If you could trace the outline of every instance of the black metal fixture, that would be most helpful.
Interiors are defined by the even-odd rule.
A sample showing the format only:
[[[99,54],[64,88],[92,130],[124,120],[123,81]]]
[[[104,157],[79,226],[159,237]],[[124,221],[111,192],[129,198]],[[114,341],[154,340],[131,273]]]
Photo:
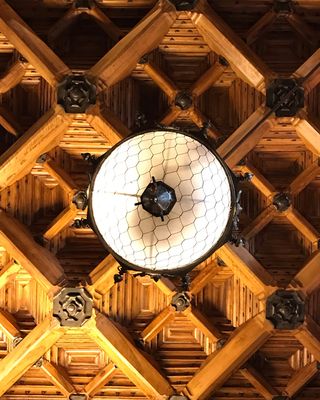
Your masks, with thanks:
[[[74,203],[78,209],[79,209],[84,211],[88,204],[88,200],[86,192],[82,190],[80,190],[73,196],[72,203]]]
[[[281,193],[277,193],[273,198],[273,204],[279,212],[283,212],[287,210],[291,205],[291,199],[289,194],[284,192],[279,192]]]
[[[298,110],[304,107],[304,89],[295,79],[289,78],[291,79],[275,79],[267,89],[266,96],[266,105],[272,109],[276,107],[275,114],[278,117],[289,117],[297,115]]]
[[[177,11],[188,11],[193,10],[197,2],[197,0],[170,0],[170,1],[175,7]]]
[[[85,76],[79,75],[70,75],[65,78],[58,86],[58,104],[62,105],[67,113],[85,113],[89,105],[96,103],[96,86],[88,80]]]
[[[75,219],[72,225],[73,228],[78,229],[86,229],[90,228],[90,225],[88,220],[84,218],[79,218]]]
[[[299,326],[304,322],[305,312],[305,306],[304,302],[297,292],[293,291],[282,290],[278,290],[270,296],[267,300],[266,307],[266,318],[270,320],[274,325],[276,329],[290,330],[295,329]]]
[[[187,292],[180,292],[173,296],[173,297],[171,301],[171,305],[179,312],[186,310],[190,305],[191,304],[191,300]]]
[[[91,9],[92,7],[92,0],[75,0],[74,4],[75,6],[75,8],[80,9]]]
[[[274,0],[274,3],[273,8],[276,13],[283,14],[289,14],[293,12],[293,4],[292,0]]]
[[[186,110],[192,106],[193,102],[192,96],[189,92],[185,91],[182,91],[178,92],[175,98],[175,105],[179,107],[183,110]]]
[[[78,327],[82,326],[91,316],[92,312],[92,298],[90,294],[83,288],[78,288],[66,287],[61,290],[55,297],[53,301],[53,314],[60,322],[60,326]]]

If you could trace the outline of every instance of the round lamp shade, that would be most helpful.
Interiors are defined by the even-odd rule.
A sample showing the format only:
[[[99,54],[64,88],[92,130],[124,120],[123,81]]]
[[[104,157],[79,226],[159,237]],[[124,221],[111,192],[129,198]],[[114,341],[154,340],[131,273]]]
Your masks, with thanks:
[[[155,130],[137,134],[122,141],[105,154],[96,170],[91,183],[89,206],[90,217],[94,229],[106,247],[122,265],[128,268],[139,270],[154,274],[178,274],[189,270],[201,262],[226,241],[231,229],[235,206],[235,191],[231,174],[220,158],[202,141],[188,134],[173,130]]]

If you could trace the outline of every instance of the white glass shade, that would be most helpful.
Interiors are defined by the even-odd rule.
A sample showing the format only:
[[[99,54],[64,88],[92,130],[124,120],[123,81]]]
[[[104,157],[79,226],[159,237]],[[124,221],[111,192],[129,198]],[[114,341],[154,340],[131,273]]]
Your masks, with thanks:
[[[163,130],[139,134],[124,141],[110,151],[101,162],[92,180],[89,207],[92,221],[97,232],[109,249],[117,257],[131,267],[157,273],[172,272],[176,273],[201,261],[213,251],[230,226],[234,203],[234,189],[228,171],[214,153],[203,144],[194,138],[177,131]],[[162,219],[152,215],[140,205],[135,205],[151,181],[153,177],[174,189],[177,201],[170,212]]]

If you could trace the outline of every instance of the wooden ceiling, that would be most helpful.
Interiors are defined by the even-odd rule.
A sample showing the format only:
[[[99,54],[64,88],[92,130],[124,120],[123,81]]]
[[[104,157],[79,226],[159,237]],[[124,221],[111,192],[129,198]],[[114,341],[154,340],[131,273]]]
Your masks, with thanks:
[[[320,398],[320,291],[320,252],[318,248],[320,236],[320,135],[320,52],[319,48],[320,0],[293,0],[291,12],[275,12],[273,0],[199,0],[192,11],[178,11],[168,0],[99,0],[88,2],[65,0],[0,0],[0,208],[0,397],[7,400],[26,399],[164,399],[177,393],[189,399],[250,400],[285,398],[316,400]],[[78,227],[74,221],[86,217],[86,210],[79,210],[72,201],[74,195],[88,187],[88,164],[80,154],[87,152],[98,156],[136,129],[136,116],[142,112],[149,122],[194,129],[210,121],[208,136],[228,165],[237,173],[254,173],[252,180],[243,184],[240,232],[246,241],[243,247],[226,244],[192,272],[188,292],[193,302],[183,311],[178,313],[171,304],[172,297],[181,290],[179,280],[160,279],[156,282],[149,277],[127,273],[122,281],[115,284],[113,277],[118,271],[118,264],[103,248],[93,231],[86,226]],[[98,101],[83,114],[67,114],[57,102],[57,84],[69,74],[85,75],[97,85]],[[297,78],[305,91],[305,106],[292,117],[276,117],[265,104],[266,90],[274,78]],[[81,327],[62,326],[53,313],[53,300],[63,287],[84,288],[92,296],[94,308]],[[296,293],[305,304],[305,322],[293,329],[278,330],[266,317],[266,302],[279,288]],[[175,105],[176,95],[184,91],[192,94],[192,105],[184,110]],[[275,195],[285,192],[292,203],[282,211],[273,204]],[[63,308],[71,300],[59,294]]]

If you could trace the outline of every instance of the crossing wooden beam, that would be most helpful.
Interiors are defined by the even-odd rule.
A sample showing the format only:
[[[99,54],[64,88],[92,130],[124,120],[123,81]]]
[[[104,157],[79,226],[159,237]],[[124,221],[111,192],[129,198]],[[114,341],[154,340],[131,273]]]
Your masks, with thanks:
[[[309,364],[301,368],[293,374],[283,392],[283,394],[289,397],[289,398],[293,398],[301,389],[319,373],[319,361],[314,361]]]
[[[266,197],[269,198],[273,196],[276,192],[276,190],[272,184],[260,173],[258,169],[253,166],[249,161],[246,161],[246,163],[244,166],[240,166],[240,169],[242,173],[249,173],[253,174],[253,176],[250,182],[251,183]]]
[[[97,393],[105,386],[107,382],[111,380],[117,370],[117,368],[115,364],[111,362],[110,361],[103,369],[97,373],[93,379],[85,386],[84,391],[88,396],[92,397]]]
[[[308,93],[320,83],[320,49],[317,49],[298,69],[294,72],[293,77],[298,78],[304,78],[303,86]]]
[[[276,209],[272,204],[267,207],[252,221],[247,225],[246,226],[241,233],[241,236],[247,240],[248,240],[256,235],[266,226],[271,222],[274,217],[276,213]]]
[[[64,335],[65,329],[61,327],[59,321],[49,315],[45,320],[38,325],[4,358],[0,362],[0,397],[22,376],[28,371],[30,367],[50,349],[58,339]]]
[[[294,123],[296,130],[296,132],[304,143],[307,148],[319,157],[320,155],[320,121],[313,117],[312,118],[304,112],[299,112],[300,120],[298,117]]]
[[[243,365],[267,340],[272,334],[273,330],[273,326],[271,322],[265,319],[264,313],[262,312],[251,319],[235,330],[223,347],[210,355],[202,366],[191,379],[184,390],[185,395],[192,400],[201,400],[206,398],[217,389],[229,378],[231,374]]]
[[[201,128],[208,122],[209,122],[207,118],[203,115],[198,107],[194,106],[187,111],[190,119],[200,128]],[[208,137],[215,139],[219,138],[221,136],[220,132],[209,123],[209,124],[206,129],[206,134],[207,132]]]
[[[169,383],[154,365],[149,360],[127,337],[116,325],[116,324],[103,314],[97,313],[96,318],[90,321],[83,327],[87,333],[108,355],[111,359],[119,368],[137,387],[143,391],[145,395],[156,398],[164,396],[169,396],[173,394],[173,389]]]
[[[200,96],[212,86],[217,82],[224,72],[228,67],[227,63],[226,62],[225,64],[223,60],[218,60],[208,69],[203,73],[195,83],[191,86],[190,91],[191,92],[193,96],[199,97]]]
[[[80,188],[74,181],[68,173],[62,168],[52,159],[48,156],[43,164],[42,164],[45,171],[47,171],[51,177],[52,177],[57,181],[60,186],[66,193],[71,194],[75,193],[76,191],[80,190]]]
[[[71,71],[55,53],[40,39],[20,17],[6,2],[5,0],[0,0],[0,30],[17,50],[27,59],[30,64],[35,67],[38,72],[50,85],[54,86],[62,79],[64,75],[69,74]]]
[[[95,291],[101,294],[108,292],[114,284],[114,275],[118,273],[119,264],[112,255],[107,255],[89,274],[88,279],[88,283],[87,287],[90,292]]]
[[[0,288],[4,287],[7,283],[12,275],[17,273],[21,268],[21,266],[17,264],[14,260],[11,260],[1,269],[0,274]]]
[[[320,274],[318,273],[319,269],[320,261],[320,250],[316,250],[306,261],[302,268],[298,272],[293,279],[290,284],[293,288],[297,288],[307,295],[309,295],[314,291],[320,286]]]
[[[259,393],[259,394],[267,400],[273,400],[273,398],[279,394],[269,383],[266,379],[259,371],[248,364],[246,364],[242,369],[241,367],[240,372],[251,384]]]
[[[23,129],[18,121],[16,116],[14,116],[12,112],[7,108],[2,106],[0,106],[0,124],[6,131],[15,136],[19,136],[23,133]]]
[[[302,171],[302,173],[297,176],[291,184],[290,183],[289,189],[292,195],[296,195],[302,191],[306,186],[316,178],[316,176],[320,174],[320,160],[318,157],[312,164]]]
[[[12,184],[30,172],[34,164],[40,155],[50,150],[60,142],[66,128],[70,121],[70,117],[67,117],[63,110],[60,106],[56,106],[45,114],[6,151],[0,157],[0,190]]]
[[[210,263],[199,272],[191,282],[189,286],[189,292],[194,296],[202,290],[206,285],[210,283],[215,276],[221,271],[224,269],[222,267],[217,265],[216,262],[212,262],[214,263]]]
[[[88,122],[95,130],[109,141],[113,145],[117,143],[121,140],[129,135],[130,131],[120,119],[109,110],[101,110],[99,105],[89,107],[86,113],[86,118]]]
[[[320,363],[320,328],[318,324],[312,319],[310,315],[307,315],[304,324],[299,327],[294,333],[294,335],[297,339],[315,358]]]
[[[173,306],[169,305],[169,306],[162,310],[144,329],[140,334],[141,338],[145,341],[149,341],[153,339],[164,327],[167,324],[174,319],[175,314],[176,310]]]
[[[199,0],[195,8],[191,13],[191,19],[211,49],[228,60],[231,67],[240,78],[258,90],[264,93],[266,88],[266,82],[272,75],[270,70],[232,30],[213,10],[206,0]]]
[[[123,36],[121,29],[116,26],[111,20],[102,10],[102,9],[95,4],[94,3],[91,7],[86,9],[85,12],[88,15],[99,25],[114,42],[118,42]]]
[[[29,63],[18,60],[13,64],[12,64],[2,77],[0,79],[0,93],[2,94],[7,92],[18,84],[19,84],[23,77],[26,71],[28,64]]]
[[[74,220],[78,212],[78,210],[75,204],[72,203],[69,205],[60,213],[58,215],[50,224],[47,228],[43,235],[44,239],[50,240],[53,238],[60,232],[65,228],[69,226]]]
[[[67,373],[58,366],[56,366],[45,359],[42,362],[41,369],[49,380],[62,394],[68,398],[70,394],[76,392],[76,390],[71,381]]]
[[[252,44],[267,31],[276,19],[277,17],[277,13],[272,9],[268,11],[260,18],[257,21],[247,32],[245,36],[246,41],[248,45]]]
[[[306,23],[298,14],[294,12],[295,13],[288,13],[285,17],[286,19],[293,29],[299,36],[313,47],[316,47],[319,41],[318,36],[318,32],[314,31],[309,24]]]
[[[291,224],[295,226],[297,230],[301,232],[312,244],[315,247],[317,247],[318,241],[320,238],[320,234],[300,213],[297,209],[290,207],[288,211],[284,212],[287,219],[291,222]]]
[[[57,285],[65,280],[64,271],[56,258],[52,253],[35,242],[32,236],[25,226],[2,210],[0,208],[0,241],[11,256],[21,264],[29,273],[47,292],[53,289],[55,285]]]
[[[74,24],[77,18],[82,12],[82,11],[78,9],[73,5],[69,9],[57,22],[52,25],[47,35],[49,43],[54,43],[54,41],[73,24]]]
[[[14,317],[10,314],[4,310],[0,310],[0,328],[2,332],[4,332],[7,337],[11,340],[15,338],[20,337],[21,335],[19,328]]]
[[[162,39],[169,29],[176,17],[176,12],[174,7],[169,1],[165,0],[157,3],[151,11],[123,38],[95,65],[89,70],[88,74],[93,77],[98,79],[107,86],[113,85],[128,76],[136,66],[142,56],[148,53],[159,45]]]
[[[171,125],[173,122],[177,119],[181,112],[181,109],[174,105],[173,105],[161,120],[161,124],[167,126]]]

